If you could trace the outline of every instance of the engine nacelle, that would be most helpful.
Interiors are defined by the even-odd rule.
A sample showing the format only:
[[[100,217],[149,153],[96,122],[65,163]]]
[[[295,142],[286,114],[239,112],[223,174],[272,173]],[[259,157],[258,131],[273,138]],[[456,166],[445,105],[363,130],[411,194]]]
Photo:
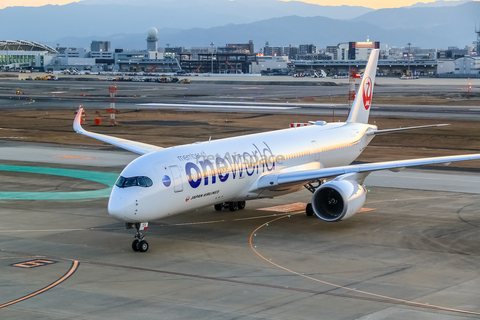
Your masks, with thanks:
[[[334,180],[324,184],[318,188],[313,195],[312,200],[312,204],[313,210],[318,217],[323,220],[329,222],[337,222],[351,217],[361,209],[365,202],[366,196],[366,192],[365,188],[354,181],[348,180]]]

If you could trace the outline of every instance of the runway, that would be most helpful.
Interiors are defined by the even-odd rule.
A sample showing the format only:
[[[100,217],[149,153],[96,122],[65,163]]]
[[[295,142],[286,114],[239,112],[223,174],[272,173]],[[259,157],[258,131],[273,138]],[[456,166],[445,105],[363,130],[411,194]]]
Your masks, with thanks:
[[[152,108],[158,109],[198,111],[267,113],[273,111],[277,113],[319,115],[331,117],[333,112],[339,115],[346,115],[348,110],[347,99],[348,87],[344,81],[338,81],[331,86],[307,86],[269,85],[267,80],[263,85],[253,85],[238,83],[217,83],[210,81],[204,83],[178,84],[170,84],[123,82],[115,83],[118,87],[116,102],[116,109]],[[479,104],[466,100],[468,81],[462,86],[462,79],[421,79],[417,82],[402,81],[397,79],[379,78],[375,87],[375,98],[382,97],[393,101],[385,104],[373,101],[371,116],[387,116],[400,117],[480,120]],[[43,109],[60,108],[74,109],[81,105],[88,109],[105,109],[110,107],[110,100],[108,91],[109,81],[34,81],[0,80],[0,109],[24,109],[39,108]],[[472,90],[469,94],[475,99],[480,95],[480,82],[472,80]],[[322,103],[301,103],[297,101],[310,97],[319,97],[327,101]],[[438,104],[430,104],[424,100],[428,97],[438,97]],[[417,100],[412,104],[403,101],[411,95],[417,96]],[[345,101],[341,103],[335,102],[332,97],[345,96]],[[219,108],[218,104],[226,105]],[[21,94],[17,95],[17,89]]]
[[[89,198],[66,200],[1,200],[0,253],[0,285],[8,290],[0,290],[0,314],[2,318],[39,319],[133,319],[327,319],[455,319],[480,318],[480,237],[479,190],[480,174],[472,172],[416,169],[395,173],[384,171],[372,174],[365,182],[369,191],[364,211],[343,222],[331,224],[314,217],[306,217],[300,207],[311,200],[308,190],[272,200],[249,201],[245,210],[217,212],[209,208],[152,222],[146,233],[151,248],[144,254],[131,251],[132,232],[107,214],[107,198]],[[25,172],[7,171],[9,166],[46,168],[117,174],[136,155],[112,149],[59,147],[45,144],[1,142],[0,165],[2,180],[1,192],[30,192],[31,183],[44,186],[41,191],[78,193],[87,190],[103,190],[107,185],[88,180],[88,176],[62,177],[50,173],[29,175]]]

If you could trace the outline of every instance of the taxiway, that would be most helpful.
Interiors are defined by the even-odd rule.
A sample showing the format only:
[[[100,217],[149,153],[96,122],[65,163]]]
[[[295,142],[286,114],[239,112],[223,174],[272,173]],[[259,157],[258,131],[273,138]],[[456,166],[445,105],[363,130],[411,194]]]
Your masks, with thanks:
[[[107,214],[107,197],[66,200],[48,200],[48,194],[59,192],[75,193],[108,188],[107,184],[90,180],[89,172],[118,173],[135,155],[123,151],[10,142],[0,142],[1,179],[0,194],[36,191],[46,197],[41,200],[18,200],[2,198],[0,216],[0,317],[7,319],[132,319],[347,319],[457,319],[480,318],[480,217],[479,212],[480,174],[472,172],[420,170],[407,170],[399,173],[377,172],[365,180],[369,191],[364,211],[345,221],[331,224],[303,214],[302,206],[311,199],[308,190],[271,200],[249,201],[245,210],[217,212],[209,208],[152,222],[146,232],[151,248],[144,254],[132,251],[130,247],[133,233]],[[60,176],[53,174],[28,174],[8,170],[14,166],[86,171],[84,177]]]

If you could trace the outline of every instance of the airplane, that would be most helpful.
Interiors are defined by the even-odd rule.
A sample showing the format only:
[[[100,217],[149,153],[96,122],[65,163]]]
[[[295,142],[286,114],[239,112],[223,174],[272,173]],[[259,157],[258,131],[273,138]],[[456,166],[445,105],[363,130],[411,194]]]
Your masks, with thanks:
[[[112,190],[108,204],[108,214],[125,223],[127,229],[136,229],[132,250],[146,253],[149,246],[142,231],[146,230],[150,221],[213,205],[216,210],[227,208],[233,211],[244,208],[246,201],[263,198],[272,198],[301,190],[305,187],[312,192],[312,199],[306,208],[307,217],[315,215],[326,222],[337,222],[350,218],[360,210],[365,203],[367,191],[363,185],[365,178],[373,171],[383,170],[400,171],[406,167],[433,164],[447,165],[455,161],[480,159],[480,154],[438,157],[351,165],[376,135],[441,125],[435,125],[379,130],[375,125],[368,124],[379,54],[379,50],[373,50],[371,54],[350,113],[346,122],[313,121],[307,126],[196,143],[166,148],[86,131],[80,125],[82,108],[74,119],[74,130],[79,133],[119,147],[141,155],[125,167]]]

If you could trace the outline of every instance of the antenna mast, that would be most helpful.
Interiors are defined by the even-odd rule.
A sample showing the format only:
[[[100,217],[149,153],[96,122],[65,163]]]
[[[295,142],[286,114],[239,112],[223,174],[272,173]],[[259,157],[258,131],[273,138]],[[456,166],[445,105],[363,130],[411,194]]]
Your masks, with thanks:
[[[475,32],[477,35],[476,47],[476,51],[477,55],[480,55],[480,29],[477,29],[477,27],[475,24]]]

